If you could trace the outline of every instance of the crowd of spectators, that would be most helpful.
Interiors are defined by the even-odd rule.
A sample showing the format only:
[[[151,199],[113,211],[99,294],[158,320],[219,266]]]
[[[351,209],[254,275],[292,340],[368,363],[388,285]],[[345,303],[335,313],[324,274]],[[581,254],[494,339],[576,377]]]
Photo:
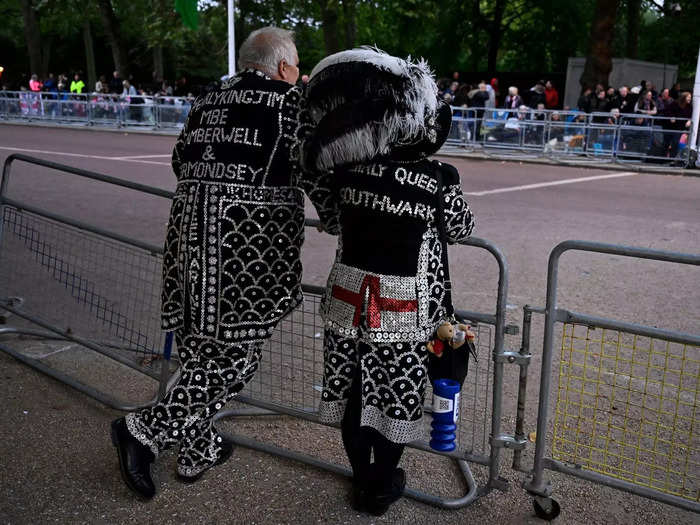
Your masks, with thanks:
[[[56,76],[51,72],[42,80],[35,73],[19,87],[18,93],[9,90],[9,86],[3,84],[3,90],[6,98],[18,98],[21,113],[31,115],[70,117],[85,117],[87,101],[91,104],[93,117],[113,119],[118,117],[143,123],[155,123],[153,104],[161,106],[172,106],[173,121],[183,123],[194,97],[185,75],[172,84],[166,80],[136,85],[132,78],[122,78],[120,71],[114,71],[109,80],[102,74],[93,86],[87,86],[80,72],[75,72],[70,80],[66,73]]]
[[[558,92],[550,80],[540,80],[526,93],[520,94],[518,88],[514,86],[508,87],[507,94],[500,92],[498,78],[493,78],[489,81],[483,80],[474,85],[467,83],[459,83],[459,73],[455,72],[452,79],[443,78],[438,81],[439,95],[445,101],[456,107],[495,108],[517,109],[524,105],[535,110],[540,106],[545,109],[556,109],[561,107]]]
[[[20,85],[16,86],[18,91],[43,92],[53,94],[84,95],[108,95],[122,97],[149,96],[195,98],[186,77],[184,75],[173,84],[166,80],[147,82],[136,84],[131,76],[123,79],[119,71],[114,71],[108,82],[105,75],[101,75],[92,88],[85,83],[82,72],[73,73],[72,80],[67,73],[59,74],[57,78],[53,73],[49,73],[45,79],[40,79],[37,74],[32,74],[28,82],[22,81]],[[3,85],[3,91],[10,91],[10,85]]]
[[[686,139],[684,135],[691,127],[692,96],[689,91],[681,91],[679,83],[657,91],[652,82],[644,81],[635,87],[623,86],[617,88],[600,85],[584,89],[574,108],[562,104],[557,90],[550,80],[540,80],[522,94],[516,86],[510,86],[501,95],[498,79],[493,77],[489,82],[484,80],[474,85],[459,82],[459,73],[454,73],[452,79],[443,78],[438,83],[440,97],[455,107],[472,108],[477,121],[475,132],[477,137],[482,137],[482,118],[487,110],[490,117],[507,120],[502,127],[495,131],[495,139],[500,141],[498,134],[513,135],[518,127],[518,122],[543,120],[575,124],[587,122],[604,127],[623,124],[631,128],[652,127],[663,130],[663,144],[658,145],[657,152],[661,156],[675,157],[679,149],[679,142]],[[549,135],[555,137],[566,128],[557,126]],[[539,133],[543,128],[534,126],[533,134]],[[649,133],[639,133],[648,142]],[[599,133],[604,138],[606,133],[604,129]]]

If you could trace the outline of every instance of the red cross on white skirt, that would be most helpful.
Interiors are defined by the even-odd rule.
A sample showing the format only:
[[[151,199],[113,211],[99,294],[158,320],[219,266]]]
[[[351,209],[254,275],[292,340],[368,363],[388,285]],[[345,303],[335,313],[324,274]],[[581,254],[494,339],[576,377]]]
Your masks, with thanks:
[[[381,312],[385,311],[408,312],[417,311],[417,300],[408,300],[385,298],[380,296],[380,281],[378,276],[366,275],[362,282],[359,292],[354,292],[345,288],[335,285],[332,287],[332,296],[342,301],[355,306],[355,310],[353,320],[353,326],[359,326],[362,313],[362,306],[365,294],[368,288],[367,321],[370,328],[381,328]]]

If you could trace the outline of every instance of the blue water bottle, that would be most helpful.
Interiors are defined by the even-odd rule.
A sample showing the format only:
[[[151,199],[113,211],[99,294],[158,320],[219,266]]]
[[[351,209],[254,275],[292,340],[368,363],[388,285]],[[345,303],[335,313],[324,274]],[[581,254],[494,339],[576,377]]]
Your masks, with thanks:
[[[457,381],[449,379],[438,379],[433,382],[433,419],[431,423],[432,427],[430,445],[435,451],[448,452],[455,449],[456,432],[459,415],[460,393],[461,386]]]

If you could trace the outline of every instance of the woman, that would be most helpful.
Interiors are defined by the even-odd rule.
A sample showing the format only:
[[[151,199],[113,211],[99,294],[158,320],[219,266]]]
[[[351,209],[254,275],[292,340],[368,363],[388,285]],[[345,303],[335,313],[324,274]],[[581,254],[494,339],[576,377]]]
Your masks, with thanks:
[[[655,103],[653,99],[653,95],[651,90],[645,90],[640,96],[635,106],[634,111],[635,113],[647,115],[649,117],[657,114],[657,108]],[[645,123],[645,125],[651,125],[652,123],[651,119],[648,119]]]
[[[300,126],[301,162],[305,169],[303,184],[316,208],[325,231],[339,236],[337,253],[320,310],[324,321],[324,385],[319,416],[325,423],[341,423],[343,442],[353,470],[353,506],[379,516],[400,496],[405,485],[405,473],[398,466],[405,444],[422,437],[422,408],[426,385],[427,342],[445,316],[447,303],[442,251],[437,222],[440,189],[444,196],[444,222],[449,243],[466,238],[473,229],[473,216],[462,196],[458,172],[451,166],[426,159],[445,142],[451,123],[450,107],[437,99],[438,89],[425,62],[413,63],[367,48],[346,51],[327,57],[314,68],[301,103]],[[369,462],[373,450],[375,462]]]
[[[506,97],[504,103],[504,108],[511,110],[515,110],[525,103],[524,102],[518,93],[518,87],[512,86],[507,89],[509,93]]]

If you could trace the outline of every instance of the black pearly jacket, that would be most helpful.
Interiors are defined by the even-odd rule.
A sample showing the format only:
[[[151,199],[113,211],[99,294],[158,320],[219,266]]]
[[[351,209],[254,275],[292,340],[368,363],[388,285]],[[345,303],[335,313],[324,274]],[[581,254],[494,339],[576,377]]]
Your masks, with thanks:
[[[221,87],[197,98],[173,152],[172,165],[177,178],[177,189],[172,205],[166,239],[163,270],[162,327],[168,331],[177,329],[229,343],[265,339],[278,321],[302,301],[300,282],[302,269],[299,256],[304,232],[303,192],[296,185],[295,169],[297,114],[299,91],[285,82],[273,80],[258,71],[246,70],[225,82]]]
[[[437,226],[438,173],[442,182],[444,199],[444,219],[449,243],[457,242],[469,236],[474,226],[473,215],[463,197],[457,170],[448,164],[424,159],[413,162],[381,161],[338,168],[333,173],[306,183],[309,195],[327,232],[339,236],[337,253],[322,303],[321,314],[327,327],[341,334],[356,336],[360,317],[366,315],[364,336],[371,340],[388,342],[427,340],[445,317],[445,293],[442,248]]]

